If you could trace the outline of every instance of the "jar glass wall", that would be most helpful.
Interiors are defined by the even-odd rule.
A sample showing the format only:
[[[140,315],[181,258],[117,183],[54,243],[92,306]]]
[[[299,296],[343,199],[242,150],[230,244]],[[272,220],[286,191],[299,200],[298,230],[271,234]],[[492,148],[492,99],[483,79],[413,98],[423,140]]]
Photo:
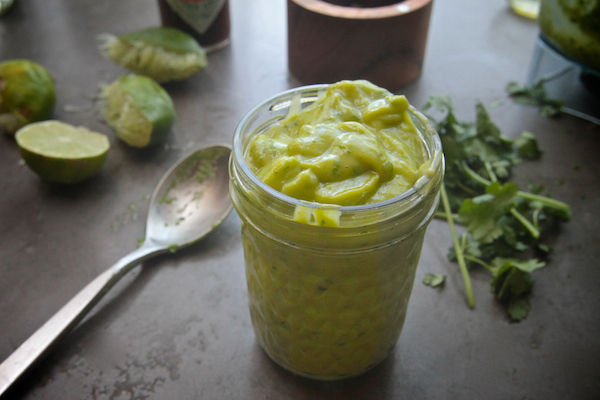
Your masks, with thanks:
[[[287,196],[264,184],[248,167],[244,155],[250,139],[286,116],[291,104],[299,102],[304,107],[315,101],[327,85],[313,85],[287,91],[263,102],[245,116],[236,130],[230,167],[230,189],[234,205],[242,222],[242,233],[251,317],[258,341],[274,361],[296,374],[318,379],[339,379],[363,373],[383,360],[397,341],[403,325],[426,228],[437,207],[444,166],[440,139],[427,118],[411,107],[411,115],[420,134],[432,173],[418,180],[412,189],[386,201],[358,206],[332,206],[298,200]],[[318,221],[323,218],[335,219],[338,226],[321,226]],[[308,216],[299,223],[298,215]]]

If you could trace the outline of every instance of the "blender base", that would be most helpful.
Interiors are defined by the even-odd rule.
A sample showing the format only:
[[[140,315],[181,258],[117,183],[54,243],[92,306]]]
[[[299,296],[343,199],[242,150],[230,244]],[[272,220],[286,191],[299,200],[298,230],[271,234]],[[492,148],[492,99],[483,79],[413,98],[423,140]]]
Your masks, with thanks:
[[[527,85],[533,85],[542,80],[546,81],[544,86],[548,96],[562,101],[564,105],[564,112],[600,125],[600,74],[564,56],[550,45],[540,36],[537,41],[535,50],[527,80]]]

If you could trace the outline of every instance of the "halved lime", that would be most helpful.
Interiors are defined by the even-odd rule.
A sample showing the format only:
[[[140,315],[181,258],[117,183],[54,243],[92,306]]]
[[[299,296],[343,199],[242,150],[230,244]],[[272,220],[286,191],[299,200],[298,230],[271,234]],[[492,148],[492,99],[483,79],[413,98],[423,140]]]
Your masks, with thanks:
[[[174,105],[168,93],[158,84],[153,80],[144,76],[130,74],[119,78],[115,81],[102,89],[102,112],[108,123],[115,129],[117,136],[129,145],[135,147],[146,147],[164,140],[169,132],[175,117]]]
[[[109,59],[135,73],[150,77],[159,82],[166,82],[174,80],[183,80],[197,73],[207,65],[207,60],[205,51],[193,37],[175,28],[161,27],[152,27],[120,36],[105,34],[100,36],[102,53]]]
[[[44,67],[34,62],[23,59],[16,59],[0,63],[0,130],[13,135],[18,129],[29,123],[40,121],[50,118],[56,101],[55,90],[53,79]]]
[[[28,167],[44,179],[52,182],[64,184],[74,184],[90,178],[99,172],[106,159],[110,146],[108,139],[105,135],[91,131],[84,127],[76,127],[69,124],[54,120],[50,120],[30,124],[20,129],[15,136],[21,154]]]

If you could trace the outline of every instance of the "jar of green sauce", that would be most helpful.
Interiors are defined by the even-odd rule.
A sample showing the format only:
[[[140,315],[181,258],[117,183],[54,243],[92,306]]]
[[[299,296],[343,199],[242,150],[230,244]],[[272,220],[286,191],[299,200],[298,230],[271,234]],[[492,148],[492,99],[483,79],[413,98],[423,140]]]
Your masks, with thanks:
[[[235,132],[230,167],[230,190],[233,202],[242,223],[242,234],[251,318],[258,341],[271,358],[285,369],[302,376],[324,380],[340,379],[360,374],[372,368],[385,359],[398,340],[405,318],[426,228],[437,208],[444,171],[444,161],[439,136],[426,117],[410,106],[404,111],[407,118],[403,123],[415,130],[419,143],[422,164],[412,186],[404,191],[384,200],[358,205],[327,204],[295,198],[273,188],[260,179],[248,159],[249,149],[257,135],[261,135],[299,111],[321,101],[331,85],[313,85],[290,90],[277,95],[256,106],[241,121]],[[360,113],[344,111],[360,122]],[[354,99],[349,104],[360,104],[365,99]]]

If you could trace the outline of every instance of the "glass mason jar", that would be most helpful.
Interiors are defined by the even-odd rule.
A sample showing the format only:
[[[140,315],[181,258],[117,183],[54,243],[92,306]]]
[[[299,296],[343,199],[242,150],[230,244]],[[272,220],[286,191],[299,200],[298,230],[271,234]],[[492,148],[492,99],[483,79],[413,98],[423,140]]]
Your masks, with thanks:
[[[411,107],[413,120],[419,131],[431,166],[413,188],[391,199],[374,204],[355,206],[333,206],[298,200],[280,193],[259,180],[246,163],[244,155],[251,138],[263,132],[286,116],[290,107],[298,102],[304,107],[316,101],[319,91],[327,89],[327,85],[312,85],[286,91],[259,104],[242,119],[235,132],[230,167],[230,189],[232,200],[242,223],[242,234],[251,318],[258,341],[275,362],[294,373],[311,378],[327,380],[345,378],[363,373],[383,361],[398,340],[403,324],[426,229],[438,205],[440,188],[443,178],[444,164],[440,139],[426,117]],[[319,224],[324,218],[335,222],[335,227]]]

